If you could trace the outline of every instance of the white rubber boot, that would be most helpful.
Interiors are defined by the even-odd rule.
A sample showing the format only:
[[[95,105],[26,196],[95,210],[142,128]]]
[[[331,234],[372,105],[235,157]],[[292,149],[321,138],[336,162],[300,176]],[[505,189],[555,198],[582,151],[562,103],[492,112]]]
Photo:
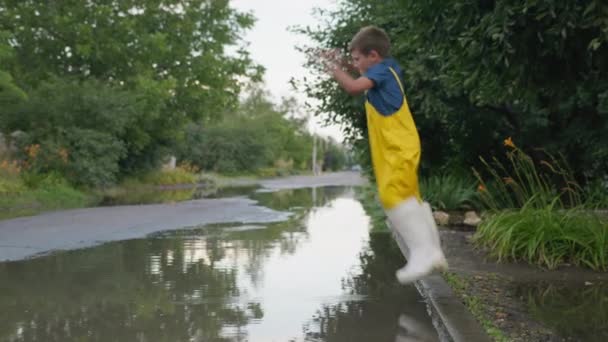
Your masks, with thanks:
[[[401,314],[398,321],[399,330],[396,337],[395,342],[433,342],[438,341],[436,335],[432,329],[412,317],[408,316],[404,314]]]
[[[427,202],[422,202],[422,206],[424,210],[430,225],[431,225],[436,245],[441,249],[441,241],[438,229],[434,218],[432,209],[429,203]]]
[[[444,265],[437,270],[441,272],[446,271],[449,267],[442,248],[441,244],[441,240],[439,232],[433,213],[431,206],[428,202],[422,202],[422,206],[432,230],[434,238],[435,244],[439,250],[444,261]]]
[[[440,246],[437,242],[438,235],[434,221],[429,221],[427,211],[423,205],[419,203],[417,199],[412,197],[398,205],[394,208],[386,211],[390,221],[396,231],[403,239],[408,246],[409,252],[408,260],[406,266],[398,270],[396,274],[398,281],[403,284],[407,284],[420,279],[430,274],[435,271],[442,271],[447,269],[447,263]]]

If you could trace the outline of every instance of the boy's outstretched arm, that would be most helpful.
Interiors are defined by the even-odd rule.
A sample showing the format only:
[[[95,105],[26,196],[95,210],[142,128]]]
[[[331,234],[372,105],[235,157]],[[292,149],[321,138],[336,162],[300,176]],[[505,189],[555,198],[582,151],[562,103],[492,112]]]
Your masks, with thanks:
[[[340,56],[339,50],[335,49],[321,52],[321,59],[328,73],[332,75],[333,77],[345,91],[352,95],[357,95],[373,87],[374,83],[369,78],[362,76],[363,77],[354,78],[347,72],[343,70],[343,67],[348,69],[350,71],[355,71],[356,69],[352,64],[348,63],[345,59]]]
[[[367,90],[372,88],[374,85],[373,81],[368,78],[364,76],[359,77],[355,79],[349,74],[338,67],[335,67],[331,72],[332,75],[343,89],[348,93],[352,95],[357,95],[362,93]]]

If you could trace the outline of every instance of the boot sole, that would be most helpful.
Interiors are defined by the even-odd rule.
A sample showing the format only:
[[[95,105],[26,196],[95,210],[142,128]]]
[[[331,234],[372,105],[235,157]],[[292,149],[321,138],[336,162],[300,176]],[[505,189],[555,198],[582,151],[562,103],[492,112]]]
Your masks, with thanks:
[[[406,284],[410,284],[414,282],[422,279],[428,276],[432,275],[436,273],[444,272],[448,270],[448,264],[446,260],[444,258],[444,260],[434,263],[429,271],[421,274],[415,277],[412,277],[404,281],[401,280],[398,274],[399,271],[397,271],[396,276],[398,282],[405,285]]]

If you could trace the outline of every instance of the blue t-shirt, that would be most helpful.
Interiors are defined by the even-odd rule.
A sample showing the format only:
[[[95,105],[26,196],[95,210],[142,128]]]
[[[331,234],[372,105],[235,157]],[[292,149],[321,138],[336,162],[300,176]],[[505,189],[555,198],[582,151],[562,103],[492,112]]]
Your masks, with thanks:
[[[375,108],[379,113],[385,116],[389,116],[397,112],[402,105],[404,100],[404,96],[395,77],[389,68],[393,69],[399,77],[402,84],[402,70],[396,61],[392,58],[385,58],[381,62],[370,67],[363,76],[368,78],[374,82],[374,87],[368,90],[366,95],[368,100]]]

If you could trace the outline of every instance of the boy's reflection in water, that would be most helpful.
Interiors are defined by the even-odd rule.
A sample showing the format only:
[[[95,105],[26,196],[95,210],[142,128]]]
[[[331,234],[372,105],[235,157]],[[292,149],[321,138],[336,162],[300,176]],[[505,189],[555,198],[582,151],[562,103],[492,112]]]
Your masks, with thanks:
[[[398,327],[399,327],[395,342],[439,342],[435,332],[431,330],[432,328],[425,325],[411,317],[404,314],[401,314],[398,320]]]

